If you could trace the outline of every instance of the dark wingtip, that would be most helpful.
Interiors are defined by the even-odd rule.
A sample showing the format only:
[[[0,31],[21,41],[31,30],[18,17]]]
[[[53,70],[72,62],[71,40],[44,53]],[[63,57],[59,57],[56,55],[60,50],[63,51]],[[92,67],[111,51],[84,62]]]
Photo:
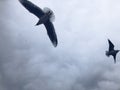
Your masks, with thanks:
[[[116,56],[113,56],[114,60],[114,65],[116,62]]]
[[[107,40],[110,41],[109,37]]]
[[[116,64],[116,60],[114,60],[114,64]]]
[[[35,26],[38,26],[38,23],[36,23]]]
[[[53,41],[52,43],[54,47],[57,47],[58,43],[57,41]]]

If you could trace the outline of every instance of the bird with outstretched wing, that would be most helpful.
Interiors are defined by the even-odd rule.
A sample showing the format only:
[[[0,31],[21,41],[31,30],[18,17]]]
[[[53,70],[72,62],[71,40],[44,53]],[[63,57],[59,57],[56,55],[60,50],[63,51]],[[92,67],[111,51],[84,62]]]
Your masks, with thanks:
[[[114,50],[114,45],[110,40],[109,38],[108,40],[109,45],[109,49],[110,50],[106,51],[106,55],[108,56],[112,55],[114,59],[114,63],[116,63],[116,54],[120,51],[118,50]]]
[[[58,42],[57,37],[54,26],[51,20],[50,19],[53,14],[53,12],[49,9],[46,14],[46,12],[45,12],[40,8],[31,2],[27,0],[19,0],[20,3],[31,13],[38,17],[39,19],[38,24],[37,22],[36,26],[42,24],[44,24],[47,30],[47,33],[51,41],[55,48],[57,46]]]

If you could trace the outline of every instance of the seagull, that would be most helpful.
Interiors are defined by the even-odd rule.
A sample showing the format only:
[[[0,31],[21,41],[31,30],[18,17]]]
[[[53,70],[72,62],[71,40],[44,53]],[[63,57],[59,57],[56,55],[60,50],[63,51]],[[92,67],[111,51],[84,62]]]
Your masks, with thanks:
[[[31,13],[38,17],[39,20],[35,26],[37,26],[41,24],[44,24],[45,28],[46,26],[47,33],[54,47],[56,47],[58,43],[57,37],[54,26],[52,22],[52,18],[54,18],[54,16],[53,11],[48,8],[44,8],[44,10],[43,10],[28,0],[19,0],[20,3]]]
[[[108,39],[109,46],[109,50],[107,51],[106,52],[106,56],[110,57],[108,56],[112,55],[114,59],[114,63],[116,63],[116,55],[120,50],[114,50],[114,46],[112,42]]]

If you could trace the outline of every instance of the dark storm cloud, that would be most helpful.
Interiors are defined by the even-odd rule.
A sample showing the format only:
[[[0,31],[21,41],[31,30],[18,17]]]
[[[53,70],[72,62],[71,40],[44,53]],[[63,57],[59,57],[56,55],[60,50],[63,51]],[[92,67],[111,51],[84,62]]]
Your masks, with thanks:
[[[116,45],[116,47],[114,47],[119,49],[120,42],[118,42],[119,32],[120,27],[119,26],[119,16],[120,16],[118,0],[112,1],[114,0],[103,0],[99,1],[93,0],[92,1],[86,0],[85,1],[73,0],[71,2],[68,0],[62,2],[53,0],[48,1],[30,0],[32,1],[43,8],[43,7],[47,6],[51,8],[54,12],[55,10],[56,20],[54,23],[58,36],[59,42],[58,48],[54,49],[46,35],[45,29],[42,25],[38,27],[34,27],[34,26],[38,19],[32,15],[28,13],[28,11],[23,8],[17,0],[9,0],[11,1],[5,0],[7,1],[0,1],[0,12],[2,12],[0,15],[0,75],[0,90],[119,90],[120,78],[119,62],[120,54],[118,56],[116,65],[114,65],[111,58],[108,59],[104,54],[105,51],[108,47],[107,39],[109,36]]]

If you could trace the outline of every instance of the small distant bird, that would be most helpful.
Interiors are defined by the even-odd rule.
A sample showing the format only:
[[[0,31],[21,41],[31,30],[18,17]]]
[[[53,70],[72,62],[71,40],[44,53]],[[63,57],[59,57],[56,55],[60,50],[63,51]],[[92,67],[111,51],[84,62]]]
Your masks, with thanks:
[[[114,59],[114,63],[116,63],[116,55],[120,50],[114,50],[114,46],[112,42],[108,39],[109,47],[109,51],[106,51],[106,55],[109,57],[111,55],[112,55]]]
[[[31,13],[38,17],[39,19],[38,24],[37,22],[36,26],[42,24],[44,24],[47,30],[47,33],[51,41],[55,48],[57,46],[58,42],[56,33],[54,27],[52,23],[52,20],[54,17],[53,11],[48,8],[46,8],[43,10],[37,6],[35,5],[31,2],[27,0],[19,0],[20,3]]]

